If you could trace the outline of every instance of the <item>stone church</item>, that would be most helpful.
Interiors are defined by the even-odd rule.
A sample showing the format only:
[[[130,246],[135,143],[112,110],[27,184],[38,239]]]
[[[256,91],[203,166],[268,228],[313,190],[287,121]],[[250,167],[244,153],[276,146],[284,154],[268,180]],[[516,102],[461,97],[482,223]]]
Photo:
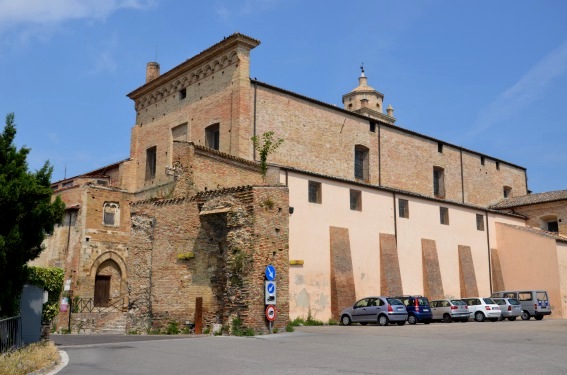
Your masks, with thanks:
[[[45,242],[45,250],[34,265],[64,267],[76,313],[72,315],[74,328],[101,332],[113,322],[122,321],[121,330],[145,330],[170,324],[193,322],[199,330],[217,323],[229,327],[234,318],[259,332],[266,332],[264,285],[266,265],[276,268],[277,295],[275,327],[284,327],[292,318],[309,316],[324,321],[338,318],[339,311],[365,295],[421,294],[430,298],[486,296],[497,290],[523,288],[548,290],[554,317],[567,317],[567,191],[529,194],[525,167],[397,126],[392,105],[385,106],[383,94],[370,86],[364,70],[342,100],[342,108],[250,78],[250,53],[261,42],[237,32],[162,74],[158,62],[148,62],[145,83],[128,94],[135,111],[129,158],[53,184],[54,191],[67,205],[64,220]],[[269,156],[267,173],[261,173],[259,151],[253,147],[252,137],[262,138],[268,131],[284,142]],[[67,313],[60,313],[62,323],[67,320]]]

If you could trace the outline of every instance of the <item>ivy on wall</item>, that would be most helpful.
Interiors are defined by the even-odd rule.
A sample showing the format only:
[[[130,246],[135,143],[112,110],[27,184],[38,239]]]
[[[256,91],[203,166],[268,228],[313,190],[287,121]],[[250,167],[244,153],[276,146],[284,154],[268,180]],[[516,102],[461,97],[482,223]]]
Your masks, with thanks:
[[[42,288],[48,292],[48,301],[43,306],[42,321],[46,322],[50,322],[58,315],[59,309],[59,298],[63,288],[64,273],[63,269],[57,268],[32,267],[27,267],[28,273],[27,282],[38,287]]]

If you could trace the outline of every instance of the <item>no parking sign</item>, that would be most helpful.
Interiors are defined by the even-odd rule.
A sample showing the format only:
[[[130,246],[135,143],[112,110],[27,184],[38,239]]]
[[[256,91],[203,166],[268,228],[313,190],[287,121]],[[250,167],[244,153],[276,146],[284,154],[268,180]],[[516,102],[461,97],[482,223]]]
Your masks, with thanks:
[[[276,310],[274,305],[268,305],[265,312],[266,318],[267,320],[271,322],[275,320],[276,316]]]

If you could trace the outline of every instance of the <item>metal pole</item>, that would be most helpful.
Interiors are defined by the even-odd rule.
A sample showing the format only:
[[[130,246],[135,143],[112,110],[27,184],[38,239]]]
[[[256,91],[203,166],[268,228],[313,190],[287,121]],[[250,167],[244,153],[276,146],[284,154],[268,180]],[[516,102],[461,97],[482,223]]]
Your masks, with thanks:
[[[68,332],[70,335],[71,331],[71,323],[72,305],[72,294],[70,291],[69,296],[69,307],[68,324]]]

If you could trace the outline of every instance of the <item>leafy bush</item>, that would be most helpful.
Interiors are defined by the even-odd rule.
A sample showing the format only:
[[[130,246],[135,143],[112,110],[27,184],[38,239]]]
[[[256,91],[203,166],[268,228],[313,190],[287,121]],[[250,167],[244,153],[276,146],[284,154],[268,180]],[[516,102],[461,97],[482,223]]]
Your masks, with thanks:
[[[291,322],[287,325],[286,326],[286,332],[294,332],[294,327],[291,323]]]
[[[63,269],[57,268],[32,267],[28,267],[27,278],[28,283],[44,289],[48,292],[48,301],[43,306],[42,321],[46,322],[50,322],[59,314],[59,300],[63,285],[64,273]]]
[[[337,320],[333,318],[329,318],[328,323],[328,325],[338,325],[338,321]]]
[[[241,319],[239,318],[234,318],[232,321],[232,335],[237,336],[254,336],[255,334],[254,330],[251,328],[245,327],[242,323]]]
[[[176,335],[180,333],[179,325],[178,322],[173,321],[169,321],[167,326],[165,328],[165,334],[170,335]]]

